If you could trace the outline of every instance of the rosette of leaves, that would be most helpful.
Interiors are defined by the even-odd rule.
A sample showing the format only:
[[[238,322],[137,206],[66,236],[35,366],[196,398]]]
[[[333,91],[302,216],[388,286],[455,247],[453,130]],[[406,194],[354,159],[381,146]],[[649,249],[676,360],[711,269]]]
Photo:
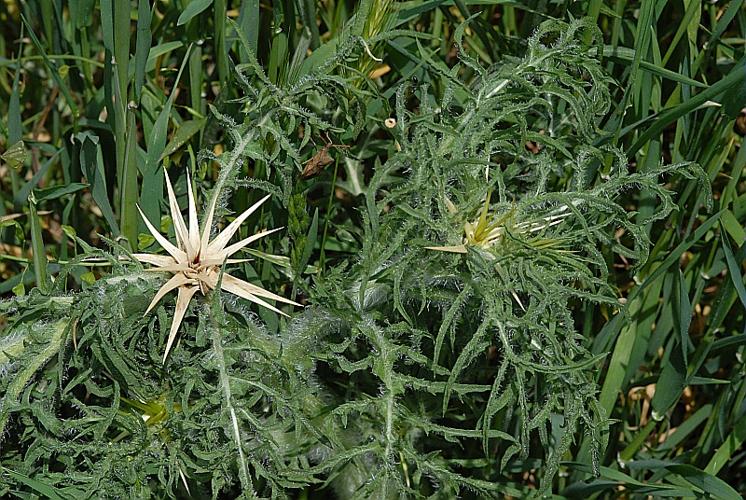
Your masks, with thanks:
[[[165,365],[156,363],[167,341],[172,308],[160,304],[147,318],[142,316],[164,279],[143,271],[128,252],[112,243],[112,253],[97,250],[78,240],[84,252],[54,277],[55,289],[45,295],[35,288],[28,296],[5,301],[0,307],[5,322],[0,335],[0,496],[35,494],[67,498],[133,498],[162,497],[227,498],[288,497],[295,491],[325,480],[331,467],[321,466],[333,449],[344,450],[345,439],[331,419],[325,419],[324,388],[313,379],[313,350],[325,320],[305,318],[302,331],[278,332],[279,317],[264,313],[261,320],[240,301],[217,292],[189,305],[181,328],[185,331]],[[286,208],[302,166],[301,152],[320,131],[345,131],[327,121],[339,106],[348,110],[343,116],[359,131],[365,118],[355,89],[334,74],[334,68],[347,59],[359,42],[342,43],[336,54],[321,64],[302,66],[306,51],[301,48],[282,83],[269,80],[245,41],[249,63],[236,67],[236,81],[247,93],[241,104],[241,123],[213,108],[213,112],[232,147],[219,157],[202,152],[199,163],[220,167],[209,203],[218,219],[225,214],[230,191],[241,183],[275,195]],[[85,260],[97,256],[109,262],[113,273],[76,293],[67,293],[68,274]],[[287,223],[280,209],[257,215],[267,225]],[[285,278],[275,268],[262,278],[282,284]],[[185,198],[184,178],[175,180],[177,195]],[[253,277],[258,265],[244,262],[242,271]],[[291,276],[290,264],[279,257],[280,267]],[[250,169],[252,178],[240,180]]]
[[[226,498],[289,497],[295,491],[328,480],[335,464],[342,463],[349,441],[333,419],[327,418],[325,388],[313,377],[314,349],[327,347],[318,341],[327,326],[327,316],[303,318],[303,328],[279,329],[279,317],[272,312],[259,318],[237,299],[214,291],[187,307],[183,333],[164,366],[162,359],[173,309],[161,304],[143,318],[149,302],[164,283],[163,278],[143,271],[128,252],[111,242],[112,252],[99,251],[78,240],[84,252],[54,277],[54,289],[46,295],[35,289],[27,296],[2,302],[0,312],[6,320],[0,334],[0,496],[35,494],[66,498],[133,498],[162,497]],[[218,221],[226,212],[231,190],[241,184],[272,194],[287,208],[303,163],[300,152],[311,149],[311,137],[325,131],[361,130],[365,117],[356,89],[334,74],[334,68],[352,56],[358,41],[345,41],[327,61],[314,65],[303,65],[306,49],[300,49],[282,82],[269,80],[245,40],[241,40],[250,61],[235,68],[236,84],[245,90],[245,99],[239,99],[241,122],[212,108],[231,148],[219,156],[204,152],[198,157],[200,166],[211,163],[219,168],[209,203]],[[91,257],[104,258],[111,266],[112,274],[74,294],[66,291],[69,273]],[[280,265],[261,277],[282,285],[295,263],[260,252],[262,258],[276,259]],[[264,224],[275,226],[288,222],[280,209],[269,209],[256,216]],[[176,196],[186,198],[184,177],[175,180]],[[241,263],[247,276],[257,275],[258,263]],[[346,122],[332,125],[333,116],[343,116]]]
[[[113,256],[114,273],[74,296],[57,290],[45,296],[37,292],[3,303],[1,312],[8,322],[0,339],[0,407],[2,496],[28,490],[53,498],[142,498],[167,495],[199,498],[280,495],[315,481],[306,456],[323,441],[323,431],[307,416],[319,411],[319,393],[309,381],[311,366],[303,356],[307,339],[300,337],[282,339],[268,333],[244,304],[227,295],[225,303],[216,292],[198,306],[192,306],[184,326],[189,331],[165,366],[160,362],[169,319],[163,306],[151,317],[141,316],[162,280],[152,274],[121,268]],[[65,282],[65,270],[55,282]]]
[[[595,28],[581,21],[568,24],[552,21],[543,24],[529,39],[523,58],[507,58],[486,68],[462,51],[459,66],[439,73],[444,94],[436,98],[430,85],[402,86],[397,95],[396,151],[376,169],[366,191],[361,250],[355,263],[321,276],[310,296],[330,319],[327,351],[319,363],[320,379],[335,381],[327,386],[339,405],[330,414],[359,440],[339,465],[364,472],[337,476],[337,486],[346,498],[389,498],[468,494],[521,497],[551,489],[561,461],[571,455],[582,432],[589,436],[594,467],[603,448],[608,420],[597,400],[596,372],[605,360],[592,356],[576,315],[580,305],[591,303],[610,316],[621,311],[622,295],[608,284],[607,268],[617,259],[644,263],[649,245],[644,226],[667,215],[675,207],[664,183],[666,176],[681,175],[707,182],[700,168],[687,164],[665,165],[643,171],[632,168],[619,150],[607,144],[597,124],[609,108],[609,79],[601,69]],[[621,194],[642,188],[657,198],[657,206],[645,220],[619,202]],[[431,247],[462,248],[456,253],[437,251]],[[527,487],[529,474],[539,490]],[[467,84],[462,75],[474,75]]]

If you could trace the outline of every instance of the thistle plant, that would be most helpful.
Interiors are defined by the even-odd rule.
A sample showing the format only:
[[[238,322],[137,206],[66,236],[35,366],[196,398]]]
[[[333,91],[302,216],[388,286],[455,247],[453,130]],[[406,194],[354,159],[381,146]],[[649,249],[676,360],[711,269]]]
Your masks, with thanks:
[[[525,56],[485,68],[464,51],[460,52],[461,66],[440,75],[438,95],[430,85],[402,86],[397,94],[396,148],[386,163],[377,167],[367,187],[360,252],[354,265],[320,277],[311,293],[315,309],[328,317],[331,349],[319,359],[341,387],[362,387],[368,390],[337,392],[337,423],[359,437],[353,450],[367,458],[363,478],[340,479],[340,489],[357,498],[462,494],[474,490],[482,496],[527,495],[511,486],[511,474],[541,466],[540,491],[549,491],[565,454],[575,447],[578,430],[590,438],[589,465],[597,467],[610,421],[597,399],[594,378],[604,356],[593,356],[575,324],[578,303],[616,313],[621,312],[621,294],[608,283],[606,266],[618,256],[644,263],[649,244],[644,225],[667,216],[674,207],[670,192],[660,183],[663,176],[674,174],[697,179],[708,189],[702,170],[691,164],[661,165],[643,172],[631,170],[621,150],[596,145],[603,135],[596,124],[608,109],[610,82],[593,56],[596,32],[581,20],[569,25],[547,21],[529,40]],[[619,196],[632,189],[644,189],[657,198],[656,210],[643,220],[620,205]],[[469,83],[457,76],[467,68],[476,77]]]
[[[610,79],[601,68],[598,33],[585,22],[561,23],[544,22],[520,53],[484,67],[463,46],[464,25],[455,33],[460,59],[452,69],[433,64],[424,83],[401,82],[393,99],[397,124],[385,137],[356,100],[362,94],[343,68],[360,45],[354,38],[339,41],[332,56],[311,68],[299,63],[282,86],[271,81],[243,40],[247,62],[236,67],[236,78],[244,92],[238,121],[216,109],[212,112],[232,146],[220,156],[204,152],[196,162],[220,168],[201,228],[190,178],[186,178],[189,224],[182,218],[170,178],[165,181],[176,241],[172,244],[144,217],[148,230],[169,255],[133,254],[134,260],[155,266],[147,272],[113,241],[108,252],[79,243],[85,254],[63,267],[50,294],[35,291],[0,305],[9,322],[0,336],[0,459],[12,484],[33,489],[39,481],[61,496],[78,497],[91,490],[104,497],[286,498],[330,488],[339,498],[528,497],[550,493],[567,454],[578,450],[580,434],[587,436],[590,468],[598,467],[610,419],[598,401],[595,374],[605,357],[593,355],[577,324],[579,304],[613,314],[621,313],[621,294],[608,279],[607,269],[616,258],[644,262],[650,244],[645,227],[674,210],[672,195],[661,180],[667,175],[706,180],[698,166],[682,163],[635,170],[618,148],[606,145],[598,123],[608,110]],[[254,202],[211,241],[210,234],[231,189],[243,184],[275,195],[272,202],[292,209],[293,241],[283,240],[276,246],[294,246],[278,271],[232,258],[239,250],[278,229],[230,240],[269,197]],[[301,177],[312,134],[347,133],[351,142],[377,139],[381,153],[365,172],[345,167],[346,178],[307,187]],[[300,197],[320,186],[332,195],[347,185],[355,208],[329,216],[329,238],[317,239]],[[265,281],[292,280],[309,306],[286,317],[266,300],[296,303],[226,273],[223,265],[235,265]],[[64,289],[68,274],[93,254],[111,263],[111,274],[71,295]],[[629,212],[619,198],[624,192],[643,189],[655,202],[645,217]],[[262,214],[262,227],[276,227],[286,212],[277,207]],[[327,241],[328,268],[305,266],[319,251]],[[165,307],[159,299],[178,288],[176,308]],[[260,318],[233,295],[262,306]],[[165,286],[152,270],[173,274]],[[178,349],[171,349],[178,329],[184,332]],[[276,256],[248,249],[264,262]],[[189,303],[199,289],[207,300]],[[524,484],[528,474],[536,474],[536,484]]]

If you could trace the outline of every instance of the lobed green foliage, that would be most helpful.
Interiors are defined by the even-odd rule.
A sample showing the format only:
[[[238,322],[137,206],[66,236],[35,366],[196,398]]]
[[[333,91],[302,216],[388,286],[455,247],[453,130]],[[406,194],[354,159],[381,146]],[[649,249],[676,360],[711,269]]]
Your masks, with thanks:
[[[5,144],[11,187],[3,196],[2,211],[27,205],[32,258],[15,257],[1,289],[18,295],[0,304],[0,493],[22,497],[300,497],[366,498],[583,496],[646,495],[737,498],[743,487],[743,313],[746,295],[739,265],[745,256],[741,173],[746,159],[733,127],[743,83],[742,49],[731,25],[745,25],[738,1],[720,10],[693,2],[667,26],[665,3],[609,7],[590,1],[580,22],[571,5],[490,6],[471,16],[467,4],[361,2],[351,16],[345,3],[276,5],[269,21],[256,2],[137,3],[137,32],[130,30],[128,4],[101,1],[100,18],[71,16],[82,3],[22,3],[23,27],[38,58],[3,62],[11,70]],[[127,260],[128,252],[153,246],[133,214],[135,200],[156,220],[164,205],[161,168],[168,168],[179,197],[186,197],[187,174],[218,199],[224,217],[270,192],[274,204],[251,218],[257,227],[287,226],[287,237],[269,239],[237,273],[306,304],[287,319],[219,292],[193,302],[167,363],[161,361],[172,311],[168,302],[142,317],[162,278]],[[51,143],[21,135],[20,73],[34,73],[23,99],[54,89],[65,101],[54,105]],[[50,245],[46,220],[65,224],[60,246]],[[3,241],[23,244],[24,227],[13,217],[1,221],[17,229]],[[662,52],[648,28],[655,18],[669,46]],[[390,73],[374,79],[369,74],[385,51]],[[326,151],[333,158],[312,176],[301,174]],[[46,12],[58,16],[38,27],[27,21]],[[41,170],[25,151],[47,155]],[[36,205],[61,212],[45,219]],[[99,49],[89,45],[100,29],[103,40]],[[57,61],[70,61],[68,82]],[[172,43],[181,34],[197,44]],[[595,21],[612,28],[602,37]],[[103,68],[90,56],[101,49]],[[47,264],[44,238],[55,259]],[[698,35],[709,41],[700,52]]]

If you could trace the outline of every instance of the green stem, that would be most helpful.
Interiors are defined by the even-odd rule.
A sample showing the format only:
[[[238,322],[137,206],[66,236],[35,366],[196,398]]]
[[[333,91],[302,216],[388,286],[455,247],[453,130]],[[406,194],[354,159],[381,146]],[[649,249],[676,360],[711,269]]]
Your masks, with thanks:
[[[215,51],[217,62],[218,74],[220,81],[220,87],[221,91],[227,90],[226,83],[228,79],[228,68],[225,38],[225,22],[227,14],[226,0],[215,0],[214,5],[215,45]]]
[[[132,250],[137,251],[138,221],[136,206],[138,199],[138,192],[137,143],[137,130],[134,113],[127,110],[127,126],[126,134],[127,138],[125,152],[120,180],[120,205],[119,210],[121,233],[128,241]]]
[[[622,462],[626,462],[632,459],[636,453],[654,429],[657,423],[653,418],[650,418],[646,425],[642,428],[626,448],[620,453],[619,458]]]
[[[33,255],[32,256],[34,269],[37,285],[43,292],[48,292],[47,273],[47,263],[46,254],[43,241],[40,222],[36,208],[36,201],[32,192],[29,198],[29,217],[31,228],[31,242]]]
[[[335,162],[335,165],[333,177],[331,184],[330,192],[327,205],[324,228],[321,245],[319,263],[319,271],[320,273],[324,270],[325,254],[325,246],[328,230],[335,191],[337,177],[338,173],[339,159],[337,158]]]
[[[256,494],[253,489],[245,456],[242,447],[242,441],[238,420],[235,409],[232,402],[232,393],[230,385],[230,379],[227,370],[220,329],[213,325],[211,334],[212,346],[218,366],[219,372],[220,385],[223,393],[225,407],[229,413],[231,433],[238,452],[237,464],[238,468],[240,482],[244,491],[249,494],[251,498],[256,498]]]

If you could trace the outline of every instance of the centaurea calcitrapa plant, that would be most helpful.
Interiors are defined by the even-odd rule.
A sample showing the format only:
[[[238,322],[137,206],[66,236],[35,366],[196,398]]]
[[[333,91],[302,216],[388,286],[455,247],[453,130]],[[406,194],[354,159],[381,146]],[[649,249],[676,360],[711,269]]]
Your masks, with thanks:
[[[233,147],[219,156],[204,152],[197,160],[204,179],[207,164],[217,165],[219,173],[203,208],[204,220],[197,224],[197,199],[185,170],[171,167],[171,180],[164,177],[174,236],[155,236],[164,226],[150,222],[151,235],[157,239],[147,253],[133,253],[110,239],[107,252],[78,239],[82,255],[64,264],[47,293],[35,288],[28,295],[0,303],[0,313],[6,321],[0,339],[0,495],[28,492],[65,498],[138,498],[161,497],[230,498],[287,497],[307,486],[323,482],[327,471],[314,468],[329,444],[345,442],[323,417],[326,397],[312,373],[313,359],[308,353],[321,333],[313,329],[314,319],[304,323],[304,332],[289,334],[278,327],[283,314],[291,314],[293,301],[286,299],[293,260],[253,249],[268,266],[229,253],[268,230],[244,234],[241,227],[277,228],[288,223],[293,230],[298,218],[282,209],[293,197],[293,167],[302,168],[299,152],[311,136],[290,136],[300,123],[307,131],[331,128],[324,117],[303,106],[312,89],[324,90],[314,98],[334,100],[340,94],[352,108],[356,91],[343,88],[345,81],[332,75],[336,63],[296,71],[296,80],[282,87],[272,84],[254,58],[248,65],[236,67],[236,77],[248,95],[242,102],[243,122],[238,122],[214,109],[213,114]],[[109,275],[73,294],[67,291],[70,274],[94,262],[112,267]],[[215,226],[227,215],[229,194],[243,194],[242,184],[254,188],[244,213],[219,232]],[[164,287],[172,275],[180,276],[191,300],[179,300],[176,291]],[[228,271],[247,278],[250,286],[226,287]],[[247,292],[271,306],[251,309]],[[162,298],[158,290],[177,295],[177,307]],[[189,207],[189,226],[180,217],[179,205]],[[253,178],[240,180],[242,169],[251,163]],[[339,61],[351,54],[352,45],[340,48]],[[198,175],[190,176],[199,187],[209,184]],[[262,281],[271,281],[279,285],[267,293]],[[262,203],[261,191],[275,196]],[[202,282],[204,295],[195,293]]]
[[[332,488],[337,498],[522,497],[550,492],[562,461],[572,456],[581,432],[589,436],[594,458],[602,448],[608,421],[597,401],[593,374],[605,360],[591,356],[576,328],[578,304],[594,303],[612,315],[620,309],[619,293],[607,283],[606,270],[616,257],[643,262],[649,244],[643,225],[667,215],[674,205],[661,180],[664,175],[701,176],[693,165],[667,165],[642,172],[629,168],[625,156],[605,143],[595,123],[608,110],[610,80],[603,74],[586,24],[547,22],[529,39],[524,55],[484,67],[463,50],[454,68],[432,65],[443,92],[426,85],[402,85],[395,97],[396,126],[390,130],[388,154],[358,196],[360,236],[354,259],[330,258],[331,268],[307,266],[315,239],[298,190],[302,151],[313,131],[350,132],[350,141],[368,125],[357,89],[330,64],[297,66],[281,87],[271,82],[255,59],[237,69],[237,80],[247,91],[241,124],[213,110],[232,140],[232,149],[217,158],[207,153],[199,159],[219,163],[220,169],[207,212],[223,217],[228,193],[242,183],[275,195],[273,202],[289,209],[290,259],[253,251],[253,256],[280,264],[258,277],[284,272],[288,286],[272,289],[280,295],[298,287],[307,308],[283,311],[290,321],[258,308],[259,318],[244,301],[215,288],[190,304],[164,364],[174,313],[166,300],[143,315],[166,279],[137,265],[136,258],[113,241],[107,253],[79,242],[85,255],[65,265],[48,294],[38,290],[0,305],[7,322],[0,338],[0,455],[4,477],[16,490],[65,497],[98,497],[288,498]],[[74,294],[65,293],[66,277],[82,260],[97,256],[111,264],[112,274]],[[620,193],[643,188],[660,200],[649,220],[639,220],[617,201]],[[284,226],[284,212],[276,207],[256,214],[262,228]],[[336,61],[344,63],[360,46],[341,43]],[[174,183],[175,197],[188,195],[184,174]],[[245,164],[255,176],[243,182],[238,177]],[[253,263],[233,262],[250,278]],[[310,283],[307,271],[319,271]]]
[[[463,51],[458,66],[440,73],[445,91],[437,99],[428,86],[402,86],[397,95],[396,152],[374,172],[364,200],[362,248],[356,261],[321,277],[311,295],[315,310],[328,315],[331,346],[319,362],[319,373],[335,380],[338,405],[332,414],[358,438],[355,448],[367,473],[337,479],[345,485],[341,497],[371,498],[473,495],[479,496],[530,495],[521,485],[529,474],[538,474],[537,492],[549,493],[562,461],[570,457],[580,432],[589,435],[595,467],[609,422],[598,402],[594,374],[605,360],[590,355],[587,339],[578,334],[574,312],[580,303],[593,303],[611,315],[621,310],[621,294],[607,283],[607,268],[617,257],[644,263],[649,244],[644,225],[667,215],[674,208],[671,195],[661,183],[664,176],[674,174],[706,181],[700,168],[689,164],[663,165],[648,171],[633,171],[621,151],[606,146],[595,122],[608,110],[610,81],[600,68],[597,46],[582,42],[591,28],[581,21],[570,24],[547,22],[530,37],[525,55],[485,68]],[[659,202],[649,219],[642,220],[617,201],[622,193],[635,189],[647,189]],[[465,84],[460,75],[472,71],[473,83]],[[463,26],[455,37],[461,42]]]

